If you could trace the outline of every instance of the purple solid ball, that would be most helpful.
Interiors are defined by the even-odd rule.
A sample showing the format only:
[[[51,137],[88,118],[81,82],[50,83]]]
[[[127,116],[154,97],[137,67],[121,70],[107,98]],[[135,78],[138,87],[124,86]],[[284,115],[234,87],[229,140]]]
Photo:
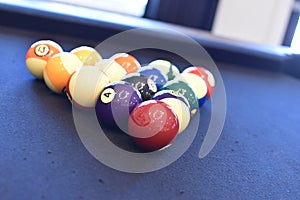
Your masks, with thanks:
[[[96,103],[95,109],[98,120],[101,126],[112,128],[117,128],[122,130],[126,132],[128,124],[128,119],[132,110],[138,105],[142,102],[142,98],[140,92],[130,84],[123,81],[118,82],[114,82],[106,86],[100,94],[98,99]]]

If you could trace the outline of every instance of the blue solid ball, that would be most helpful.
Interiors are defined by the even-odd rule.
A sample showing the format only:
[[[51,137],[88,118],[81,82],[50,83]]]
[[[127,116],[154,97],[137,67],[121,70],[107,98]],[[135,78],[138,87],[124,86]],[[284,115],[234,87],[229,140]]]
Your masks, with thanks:
[[[145,66],[147,67],[143,67],[137,72],[140,73],[142,75],[143,75],[154,81],[154,83],[156,84],[158,91],[164,85],[165,85],[167,81],[167,77],[160,71],[158,69],[151,67],[149,67]]]

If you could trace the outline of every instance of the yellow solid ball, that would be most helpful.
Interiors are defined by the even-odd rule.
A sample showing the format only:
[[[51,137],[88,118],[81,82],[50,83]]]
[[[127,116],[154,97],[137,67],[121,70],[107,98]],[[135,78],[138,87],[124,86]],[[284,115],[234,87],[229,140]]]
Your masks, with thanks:
[[[83,65],[88,66],[93,66],[98,62],[102,60],[102,57],[99,52],[94,49],[94,48],[87,46],[81,46],[72,50],[71,53],[77,56],[83,64]]]

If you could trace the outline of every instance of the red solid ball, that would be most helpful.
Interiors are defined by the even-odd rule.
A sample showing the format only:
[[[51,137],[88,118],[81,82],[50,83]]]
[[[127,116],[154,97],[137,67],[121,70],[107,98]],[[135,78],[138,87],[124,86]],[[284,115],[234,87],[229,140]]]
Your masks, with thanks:
[[[161,101],[157,100],[149,100],[142,103],[135,108],[131,113],[130,117],[128,121],[128,131],[136,145],[142,149],[148,151],[153,151],[161,149],[169,145],[176,137],[178,133],[179,129],[179,124],[177,116],[173,110],[165,103]]]

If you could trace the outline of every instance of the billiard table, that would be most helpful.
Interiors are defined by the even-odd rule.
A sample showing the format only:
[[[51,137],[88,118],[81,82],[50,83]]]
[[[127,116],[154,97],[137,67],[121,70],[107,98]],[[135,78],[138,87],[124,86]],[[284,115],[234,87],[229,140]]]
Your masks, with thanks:
[[[300,134],[300,93],[299,68],[299,58],[287,49],[246,43],[216,37],[202,31],[144,19],[137,19],[125,16],[121,20],[118,15],[107,13],[102,15],[106,17],[94,19],[44,11],[38,3],[39,9],[1,2],[0,39],[1,92],[0,159],[0,199],[300,199]],[[201,119],[198,131],[192,144],[180,158],[165,168],[150,173],[126,173],[111,168],[103,164],[93,157],[82,143],[74,125],[71,104],[65,96],[52,93],[41,80],[36,80],[26,69],[25,56],[29,46],[37,40],[46,38],[59,42],[67,52],[80,45],[94,46],[111,36],[132,28],[145,28],[162,26],[181,31],[197,40],[208,52],[215,61],[222,76],[226,92],[227,110],[225,122],[221,136],[212,151],[205,157],[200,159],[198,155],[207,130],[211,114],[211,104],[209,100],[201,109]],[[146,63],[156,54],[144,54],[140,52],[135,55]]]

